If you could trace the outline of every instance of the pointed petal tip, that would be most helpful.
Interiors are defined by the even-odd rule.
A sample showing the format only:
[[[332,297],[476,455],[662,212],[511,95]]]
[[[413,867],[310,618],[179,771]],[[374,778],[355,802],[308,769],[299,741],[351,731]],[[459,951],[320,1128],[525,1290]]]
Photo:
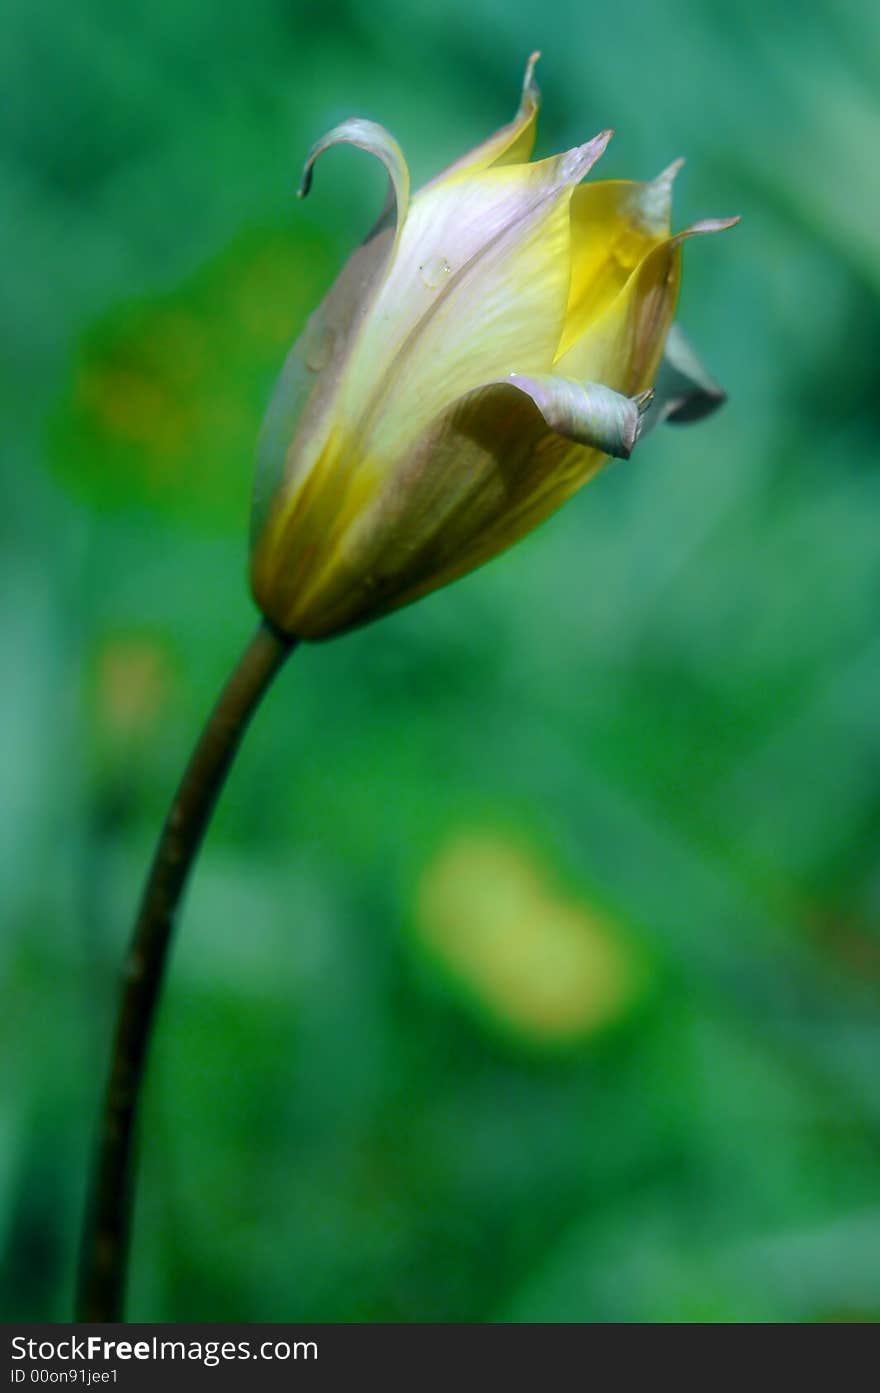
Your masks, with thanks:
[[[535,82],[534,77],[535,69],[542,55],[540,50],[534,50],[529,56],[526,67],[523,80],[523,91],[525,92],[535,87]]]
[[[519,108],[516,120],[521,121],[526,121],[535,116],[540,107],[541,95],[540,89],[535,79],[535,68],[541,56],[540,50],[535,50],[530,55],[527,62],[523,78]]]
[[[686,163],[686,157],[677,157],[663,170],[658,174],[652,182],[656,184],[672,184],[672,183]]]
[[[625,453],[621,453],[621,458],[628,459],[642,435],[646,416],[654,400],[654,389],[650,388],[635,395],[630,399],[637,409],[625,437]]]
[[[697,221],[677,234],[675,240],[680,241],[692,236],[713,234],[727,230],[737,225],[741,220],[740,214],[729,218],[714,219],[710,218]]]
[[[566,182],[575,182],[583,179],[596,162],[600,159],[615,133],[613,129],[606,129],[581,146],[574,147],[561,157],[561,175]]]
[[[653,193],[658,202],[669,200],[674,181],[686,162],[684,157],[678,157],[667,166],[647,184],[646,188]]]
[[[685,162],[681,156],[672,162],[653,179],[636,187],[638,191],[634,200],[634,214],[646,232],[658,236],[668,236],[672,202],[672,190],[675,179]]]

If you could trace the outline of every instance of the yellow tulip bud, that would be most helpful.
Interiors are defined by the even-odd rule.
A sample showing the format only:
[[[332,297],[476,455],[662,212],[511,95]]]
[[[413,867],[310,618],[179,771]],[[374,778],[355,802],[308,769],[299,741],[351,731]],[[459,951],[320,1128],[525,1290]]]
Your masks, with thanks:
[[[650,183],[619,181],[580,184],[609,142],[611,131],[553,158],[530,163],[538,106],[532,55],[516,118],[410,198],[407,166],[399,146],[380,125],[352,118],[318,141],[307,160],[301,194],[309,192],[315,159],[334,143],[350,143],[380,158],[390,177],[389,199],[380,222],[349,260],[288,357],[261,434],[254,500],[251,573],[255,601],[275,627],[301,638],[325,638],[404,605],[475,568],[532,529],[613,456],[626,458],[652,420],[697,419],[724,399],[679,333],[669,337],[670,361],[658,375],[678,296],[682,240],[694,234],[721,230],[737,220],[704,222],[670,235],[671,187],[679,161]]]

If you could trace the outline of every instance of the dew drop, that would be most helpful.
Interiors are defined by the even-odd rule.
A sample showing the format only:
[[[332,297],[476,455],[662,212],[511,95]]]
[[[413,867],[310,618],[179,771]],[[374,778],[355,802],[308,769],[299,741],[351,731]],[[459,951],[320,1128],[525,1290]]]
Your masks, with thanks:
[[[303,354],[307,367],[317,373],[327,366],[332,355],[333,347],[333,334],[323,320],[314,316],[309,321],[305,331],[303,343]]]
[[[445,257],[438,255],[431,258],[419,266],[419,274],[424,284],[430,289],[438,289],[452,270]]]

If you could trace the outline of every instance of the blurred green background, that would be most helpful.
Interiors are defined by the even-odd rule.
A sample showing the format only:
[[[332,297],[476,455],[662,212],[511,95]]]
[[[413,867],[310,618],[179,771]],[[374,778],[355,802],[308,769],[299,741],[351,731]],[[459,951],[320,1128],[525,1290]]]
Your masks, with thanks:
[[[4,274],[2,812],[4,903],[0,1184],[5,1318],[68,1318],[85,1172],[105,1065],[113,991],[141,878],[171,790],[209,702],[255,621],[245,586],[245,539],[254,437],[285,348],[382,199],[382,174],[352,151],[331,154],[306,205],[293,200],[301,160],[312,139],[347,114],[371,115],[399,135],[418,183],[514,113],[526,54],[542,47],[542,155],[616,126],[601,175],[645,178],[684,153],[675,220],[743,213],[737,232],[686,247],[681,321],[731,395],[726,409],[699,429],[659,431],[507,557],[380,626],[298,653],[269,698],[234,770],[185,907],[149,1081],[129,1309],[130,1318],[347,1321],[872,1320],[880,1316],[880,724],[878,720],[880,237],[880,13],[867,0],[791,6],[783,0],[638,0],[610,9],[594,0],[325,1],[253,0],[245,6],[154,0],[152,5],[7,3],[4,16],[0,242]]]

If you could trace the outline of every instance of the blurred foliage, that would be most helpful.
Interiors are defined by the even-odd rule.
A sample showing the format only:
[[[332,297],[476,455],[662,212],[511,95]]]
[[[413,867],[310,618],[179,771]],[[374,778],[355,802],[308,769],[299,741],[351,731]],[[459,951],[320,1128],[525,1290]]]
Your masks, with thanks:
[[[254,425],[264,405],[265,383],[276,370],[332,268],[324,240],[306,236],[291,239],[286,228],[241,238],[213,264],[171,293],[111,312],[82,343],[68,399],[60,405],[53,456],[65,480],[99,506],[109,503],[161,505],[180,517],[194,516],[201,525],[239,526],[249,501],[249,482],[241,462],[254,452]]]
[[[130,1309],[132,1318],[375,1320],[875,1320],[880,1313],[880,768],[878,586],[880,281],[879,12],[865,0],[819,0],[792,14],[784,0],[640,0],[612,11],[589,0],[451,0],[445,5],[259,0],[239,9],[186,0],[131,7],[9,2],[4,18],[0,244],[5,265],[2,598],[6,663],[0,699],[5,794],[0,812],[4,897],[0,1194],[6,1318],[67,1318],[86,1165],[103,1074],[117,970],[152,839],[201,717],[254,620],[243,580],[253,438],[286,344],[376,210],[382,179],[352,151],[332,154],[307,204],[292,201],[299,162],[314,136],[352,112],[382,120],[403,140],[417,183],[511,114],[526,53],[544,48],[542,153],[616,126],[603,174],[645,178],[683,152],[677,219],[742,212],[737,233],[687,250],[681,319],[732,396],[726,410],[698,431],[660,431],[507,558],[376,628],[297,654],[255,725],[224,797],[186,906],[149,1082]]]

